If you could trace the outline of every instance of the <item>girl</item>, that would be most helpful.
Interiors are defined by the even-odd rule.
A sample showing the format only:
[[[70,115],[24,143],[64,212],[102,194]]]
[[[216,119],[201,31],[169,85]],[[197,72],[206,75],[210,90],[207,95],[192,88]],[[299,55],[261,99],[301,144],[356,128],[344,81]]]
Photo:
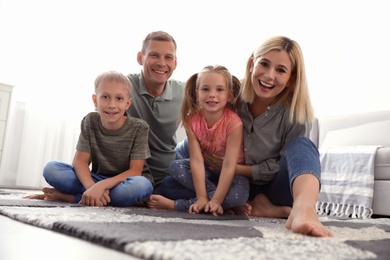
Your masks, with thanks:
[[[243,176],[234,176],[235,167],[237,163],[244,163],[242,144],[242,123],[238,115],[233,112],[240,87],[240,83],[224,66],[207,66],[200,72],[190,77],[185,86],[185,96],[181,110],[181,119],[187,134],[190,158],[180,159],[173,162],[170,167],[170,176],[188,189],[195,191],[196,198],[171,200],[159,195],[152,195],[147,203],[150,208],[165,209],[175,209],[192,213],[209,212],[216,216],[223,214],[223,209],[232,209],[245,204],[249,194],[249,180]],[[210,156],[215,154],[224,158],[220,171],[213,171],[204,163],[203,154]]]

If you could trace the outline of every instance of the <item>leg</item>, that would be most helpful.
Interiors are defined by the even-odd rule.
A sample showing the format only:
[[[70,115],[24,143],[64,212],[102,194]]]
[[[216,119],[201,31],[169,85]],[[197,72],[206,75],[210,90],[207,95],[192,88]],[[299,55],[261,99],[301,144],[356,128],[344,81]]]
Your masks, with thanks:
[[[56,161],[50,161],[45,165],[43,172],[43,176],[45,179],[53,188],[49,188],[47,187],[43,188],[43,194],[39,194],[27,196],[26,198],[33,199],[40,199],[56,201],[77,202],[81,199],[81,195],[85,190],[84,188],[78,179],[71,165],[62,162]]]
[[[230,209],[238,207],[246,204],[247,201],[249,196],[249,179],[243,176],[239,176],[235,175],[233,179],[230,187],[225,199],[222,204],[223,209]]]
[[[332,236],[331,231],[327,228],[319,221],[315,206],[318,198],[318,192],[320,187],[318,179],[314,175],[310,174],[302,174],[295,178],[292,190],[293,190],[294,204],[291,213],[286,222],[286,227],[296,233],[300,233],[318,237],[327,237]]]
[[[153,190],[153,186],[151,182],[146,178],[142,176],[132,176],[127,178],[127,179],[110,190],[110,195],[111,202],[108,204],[111,206],[123,207],[127,207],[132,206],[148,198],[152,194]]]
[[[321,172],[321,167],[319,159],[319,152],[315,145],[306,137],[299,137],[290,142],[293,143],[286,148],[285,155],[290,178],[291,192],[293,197],[294,205],[286,223],[286,227],[296,233],[300,233],[318,237],[324,237],[333,236],[329,229],[324,226],[319,220],[316,211],[316,205],[320,188]]]

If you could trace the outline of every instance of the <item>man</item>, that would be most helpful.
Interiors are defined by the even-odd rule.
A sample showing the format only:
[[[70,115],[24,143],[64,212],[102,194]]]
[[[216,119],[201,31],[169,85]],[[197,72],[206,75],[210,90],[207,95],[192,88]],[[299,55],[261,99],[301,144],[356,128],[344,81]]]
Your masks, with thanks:
[[[141,73],[127,75],[134,87],[131,95],[133,99],[133,104],[128,110],[131,116],[143,119],[149,124],[149,144],[151,157],[146,161],[143,174],[147,176],[150,172],[154,181],[154,193],[159,195],[161,182],[168,174],[168,169],[172,161],[176,158],[175,149],[177,143],[176,138],[176,133],[179,123],[179,115],[184,93],[184,82],[171,79],[170,78],[177,65],[177,60],[176,53],[177,47],[176,42],[172,36],[165,32],[161,31],[155,31],[147,35],[143,42],[142,48],[137,57],[137,61],[142,67]]]

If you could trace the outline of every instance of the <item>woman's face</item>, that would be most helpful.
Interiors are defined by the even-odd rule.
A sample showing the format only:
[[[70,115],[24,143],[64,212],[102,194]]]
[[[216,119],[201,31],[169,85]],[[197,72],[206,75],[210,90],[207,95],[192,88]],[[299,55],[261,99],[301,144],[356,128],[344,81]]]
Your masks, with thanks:
[[[287,84],[290,78],[292,67],[291,62],[289,57],[286,51],[282,50],[283,51],[272,50],[265,54],[254,59],[252,63],[251,74],[252,72],[251,78],[253,87],[256,94],[255,100],[261,99],[259,100],[266,101],[269,105],[286,87],[290,87]]]

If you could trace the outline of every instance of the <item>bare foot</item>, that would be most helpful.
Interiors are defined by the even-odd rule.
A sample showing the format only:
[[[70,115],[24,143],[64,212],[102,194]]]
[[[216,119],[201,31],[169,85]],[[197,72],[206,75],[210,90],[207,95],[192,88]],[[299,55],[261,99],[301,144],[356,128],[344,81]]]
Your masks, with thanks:
[[[74,196],[69,194],[65,194],[60,192],[53,188],[43,188],[42,191],[43,191],[45,196],[44,200],[53,201],[58,201],[69,202],[73,203],[74,201]]]
[[[299,205],[295,204],[292,209],[291,213],[286,222],[286,228],[292,230],[293,232],[318,237],[333,237],[332,232],[319,221],[318,216],[315,209],[311,206],[303,205]]]
[[[248,203],[245,204],[231,209],[231,210],[235,215],[248,216],[250,215],[252,210],[252,206]]]
[[[156,209],[175,210],[174,203],[174,201],[164,197],[160,195],[156,195],[152,194],[146,202],[149,208]]]
[[[267,197],[263,194],[257,194],[253,200],[248,202],[252,209],[249,215],[252,216],[260,217],[275,218],[288,218],[290,214],[291,210],[291,207],[285,206],[276,206],[271,203]]]
[[[30,199],[34,199],[43,200],[45,199],[45,194],[31,194],[33,195],[29,195],[22,198]]]

